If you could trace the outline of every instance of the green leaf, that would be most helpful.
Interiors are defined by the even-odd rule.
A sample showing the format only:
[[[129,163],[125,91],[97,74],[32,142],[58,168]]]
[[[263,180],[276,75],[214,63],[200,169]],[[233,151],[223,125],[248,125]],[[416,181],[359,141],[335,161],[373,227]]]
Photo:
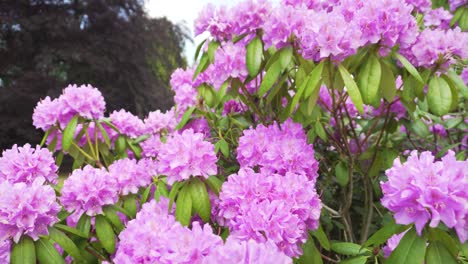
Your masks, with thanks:
[[[176,218],[183,226],[187,226],[189,225],[192,213],[192,198],[188,188],[185,185],[184,188],[183,188],[179,191],[176,203],[176,209],[175,214]]]
[[[183,188],[183,184],[180,182],[175,182],[174,184],[173,182],[169,195],[169,205],[168,209],[170,213],[172,209],[172,206],[179,191],[182,186]]]
[[[78,260],[82,258],[80,251],[72,240],[62,232],[50,226],[49,231],[49,235],[50,239],[54,241],[56,243],[66,252],[76,260]]]
[[[324,231],[323,230],[322,225],[319,225],[318,229],[311,232],[314,237],[319,241],[320,245],[328,251],[330,251],[331,246],[329,241]]]
[[[169,191],[165,182],[161,180],[160,179],[157,183],[157,187],[155,192],[154,194],[154,198],[158,201],[159,201],[161,196],[166,197],[170,197]]]
[[[211,215],[211,205],[208,193],[205,185],[198,177],[194,177],[190,182],[188,186],[190,187],[190,193],[194,212],[197,213],[204,222],[209,222]]]
[[[339,71],[344,82],[348,93],[351,99],[358,111],[362,114],[363,112],[363,104],[361,95],[359,90],[354,80],[352,79],[350,74],[343,65],[340,64],[338,67]]]
[[[82,232],[81,231],[74,228],[70,227],[66,225],[59,224],[55,224],[54,227],[58,229],[67,233],[71,234],[84,238],[88,238],[88,234],[86,234]]]
[[[303,264],[322,264],[323,262],[320,253],[316,247],[313,239],[309,234],[309,238],[307,241],[302,247],[303,253],[299,258],[296,263]]]
[[[320,123],[322,122],[318,121],[316,122],[315,123],[315,131],[320,138],[324,141],[326,142],[327,140],[327,136],[322,124]]]
[[[452,102],[452,93],[450,87],[444,79],[440,77],[433,77],[429,82],[429,86],[427,95],[428,105],[431,112],[438,116],[442,116],[448,113],[450,109]]]
[[[105,207],[103,211],[104,211],[104,214],[108,221],[114,226],[117,233],[120,233],[125,227],[117,213],[118,212],[115,208],[111,207]]]
[[[208,54],[206,53],[204,53],[201,58],[199,63],[194,73],[192,80],[195,80],[200,73],[204,71],[208,67],[210,63]]]
[[[187,109],[183,115],[181,120],[177,126],[176,125],[176,130],[180,130],[181,129],[186,125],[195,109],[195,107],[191,107]]]
[[[287,68],[291,61],[292,60],[293,50],[291,46],[289,46],[282,48],[279,52],[279,62],[280,60],[281,71],[282,71]]]
[[[359,74],[357,80],[358,86],[360,90],[362,97],[364,103],[370,105],[376,106],[379,102],[379,89],[382,73],[381,65],[378,59],[375,55],[370,55]]]
[[[364,247],[371,246],[378,246],[384,243],[392,236],[400,233],[407,229],[407,226],[404,226],[396,224],[394,220],[392,218],[392,221],[384,226],[371,236],[363,245]]]
[[[430,240],[434,241],[438,241],[441,243],[449,250],[453,257],[455,257],[458,255],[460,248],[457,241],[451,236],[446,232],[438,228],[430,228],[429,231],[431,237]]]
[[[259,96],[263,96],[265,93],[269,91],[269,90],[276,81],[279,76],[281,72],[281,68],[280,61],[276,61],[276,62],[272,64],[270,68],[267,71],[261,84],[258,92]]]
[[[40,264],[62,264],[66,263],[60,254],[49,240],[44,238],[41,238],[35,242],[35,249],[37,257],[37,258]]]
[[[393,72],[389,66],[386,63],[382,62],[381,64],[382,74],[382,78],[381,80],[379,90],[380,88],[381,96],[388,102],[393,102],[394,99],[396,95],[396,83],[395,78]]]
[[[457,75],[453,69],[450,69],[448,72],[448,76],[453,82],[465,99],[468,99],[468,88],[465,84],[463,80],[461,79],[459,75]]]
[[[49,136],[50,132],[50,129],[46,131],[39,145],[41,146],[39,147],[43,147],[46,141]]]
[[[412,228],[405,234],[396,248],[391,254],[387,260],[386,264],[399,264],[403,263],[408,264],[419,264],[423,263],[426,250],[426,239],[418,236],[414,228]]]
[[[17,244],[13,243],[10,255],[10,263],[13,264],[35,264],[36,262],[36,253],[34,244],[32,239],[28,236],[23,236]]]
[[[143,192],[141,200],[141,204],[143,204],[147,202],[149,197],[149,195],[153,186],[153,184],[151,184],[146,188],[145,188],[144,192]]]
[[[419,136],[422,137],[426,137],[431,134],[430,133],[429,129],[425,123],[420,119],[414,119],[410,124],[410,129]]]
[[[198,59],[199,54],[201,50],[201,49],[206,41],[208,40],[206,39],[204,40],[197,46],[196,51],[194,57],[194,61],[197,61]]]
[[[364,264],[366,263],[369,256],[357,256],[352,258],[340,261],[340,264]]]
[[[115,235],[113,229],[111,225],[104,216],[98,214],[95,218],[95,225],[97,237],[103,247],[108,253],[113,254],[115,251],[116,242],[115,241]]]
[[[216,41],[210,41],[208,45],[207,55],[208,57],[209,62],[213,63],[215,59],[215,53],[216,51],[220,45],[220,43]]]
[[[311,115],[317,102],[319,95],[320,89],[321,89],[320,87],[314,90],[309,98],[307,108],[307,114],[310,115]]]
[[[349,181],[349,175],[348,168],[345,163],[340,161],[337,164],[335,167],[335,172],[336,178],[338,183],[343,187],[347,185]]]
[[[321,77],[323,71],[324,63],[322,62],[315,67],[309,75],[309,78],[307,86],[304,93],[304,98],[307,98],[312,95],[312,92],[316,90],[320,83]]]
[[[124,198],[124,202],[123,207],[125,209],[130,213],[131,217],[131,218],[135,218],[137,211],[137,205],[136,196],[131,194]]]
[[[252,77],[256,76],[258,74],[261,64],[262,60],[263,48],[263,44],[260,38],[257,36],[247,45],[246,50],[246,64],[249,75]]]
[[[209,178],[205,180],[206,183],[211,190],[217,194],[215,195],[219,195],[223,182],[220,180],[215,176],[210,176]]]
[[[91,226],[91,217],[84,213],[83,213],[80,218],[77,224],[76,229],[80,231],[82,233],[89,237],[89,234]]]
[[[454,257],[445,246],[441,242],[437,241],[434,241],[429,244],[425,258],[425,263],[428,264],[456,264],[457,262],[455,258]]]
[[[353,256],[362,254],[366,253],[370,253],[370,250],[366,248],[362,248],[361,245],[356,244],[348,242],[335,242],[337,243],[332,243],[331,248],[331,250],[337,253],[344,255],[349,255]]]
[[[126,150],[126,141],[125,136],[121,135],[120,134],[116,140],[115,144],[115,148],[116,152],[119,157],[124,157],[127,155]]]
[[[421,83],[424,83],[422,78],[416,68],[403,56],[397,53],[395,53],[395,57],[400,61],[405,69],[417,80]]]
[[[136,144],[134,143],[129,139],[128,138],[126,139],[127,145],[134,154],[137,159],[140,159],[141,157],[142,150],[139,144]]]
[[[72,144],[72,143],[78,122],[78,115],[75,115],[69,122],[63,132],[62,139],[62,150],[64,151],[68,151],[68,150]]]
[[[227,142],[223,139],[222,139],[217,143],[219,143],[219,147],[222,153],[225,157],[229,157],[229,146]]]

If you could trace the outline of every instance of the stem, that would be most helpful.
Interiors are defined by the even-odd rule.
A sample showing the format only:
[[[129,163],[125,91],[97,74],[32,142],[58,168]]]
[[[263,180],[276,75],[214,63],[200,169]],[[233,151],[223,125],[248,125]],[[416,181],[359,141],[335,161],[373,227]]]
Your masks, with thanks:
[[[92,157],[78,146],[74,141],[72,141],[72,145],[76,147],[79,151],[81,153],[87,158],[90,160],[94,160],[94,158]]]

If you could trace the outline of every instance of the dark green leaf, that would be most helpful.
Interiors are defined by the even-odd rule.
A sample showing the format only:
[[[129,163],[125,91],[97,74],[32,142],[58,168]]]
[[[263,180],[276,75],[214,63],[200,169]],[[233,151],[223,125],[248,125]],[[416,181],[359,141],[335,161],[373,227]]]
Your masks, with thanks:
[[[158,202],[161,196],[165,197],[169,197],[170,196],[169,191],[165,182],[161,180],[160,179],[157,183],[157,187],[154,196]]]
[[[394,98],[396,94],[396,83],[394,75],[391,69],[386,63],[382,62],[381,64],[382,72],[382,78],[380,84],[380,89],[379,87],[382,97],[388,102],[393,102]]]
[[[146,188],[145,189],[142,195],[141,202],[141,204],[143,204],[147,202],[149,197],[149,195],[153,186],[153,184],[150,185]]]
[[[203,221],[209,222],[211,214],[211,204],[207,190],[205,185],[197,176],[191,180],[189,185],[191,198],[194,212],[198,214]]]
[[[76,229],[87,236],[89,236],[89,234],[91,226],[91,217],[84,213],[83,213],[80,218],[77,224]]]
[[[194,61],[197,61],[198,59],[199,54],[201,50],[201,49],[207,40],[208,39],[205,39],[197,46],[196,51],[194,57]]]
[[[200,73],[204,71],[208,67],[210,63],[208,54],[206,53],[204,53],[201,58],[199,63],[194,73],[192,80],[195,80]]]
[[[185,187],[183,188],[179,191],[176,203],[176,210],[175,214],[176,218],[183,226],[187,226],[189,225],[192,213],[192,200],[191,195],[187,186],[183,186]]]
[[[279,58],[281,70],[282,71],[287,68],[291,61],[292,60],[293,50],[291,46],[289,46],[282,48],[279,52]]]
[[[434,241],[429,244],[425,258],[425,264],[457,264],[457,262],[455,258],[454,257],[444,245],[444,244],[438,241]]]
[[[247,45],[246,50],[246,64],[249,75],[252,77],[256,76],[258,74],[261,64],[262,60],[263,48],[263,44],[260,38],[257,36]]]
[[[130,149],[134,154],[137,159],[139,159],[141,158],[141,154],[142,150],[139,144],[137,144],[133,143],[130,139],[126,138],[127,144]]]
[[[357,256],[352,258],[340,261],[340,264],[364,264],[366,263],[369,256]]]
[[[62,264],[66,263],[60,254],[49,240],[44,238],[41,238],[35,242],[35,247],[37,258],[40,264]]]
[[[425,123],[420,119],[414,119],[410,124],[410,129],[419,136],[421,137],[425,137],[429,135],[430,133],[429,129]]]
[[[434,241],[438,241],[441,243],[449,250],[453,257],[456,257],[459,253],[460,248],[457,241],[450,235],[446,232],[438,228],[432,228],[428,231],[430,231],[431,238],[430,240]]]
[[[319,225],[318,229],[313,231],[312,230],[312,235],[317,238],[317,239],[322,247],[326,249],[328,251],[330,251],[331,246],[329,241],[321,225]]]
[[[225,157],[229,157],[229,146],[227,142],[223,139],[222,138],[219,142],[219,146],[222,153]]]
[[[59,224],[55,224],[54,227],[58,229],[67,233],[71,234],[84,238],[88,238],[88,234],[86,234],[82,232],[81,231],[74,228],[70,227],[66,225]]]
[[[380,63],[378,59],[375,55],[370,55],[359,74],[357,80],[358,86],[360,90],[362,97],[364,103],[370,105],[376,106],[379,102],[379,88],[381,79],[382,71]]]
[[[103,211],[104,211],[104,214],[107,219],[114,227],[117,232],[118,233],[119,233],[124,229],[124,225],[121,220],[117,213],[118,212],[115,208],[111,207],[105,207]]]
[[[75,115],[69,122],[63,132],[62,139],[62,150],[64,151],[68,151],[68,150],[72,144],[72,143],[78,122],[78,115]]]
[[[183,184],[180,182],[175,182],[171,187],[171,189],[169,195],[169,212],[171,212],[172,208],[172,206],[179,191],[182,186],[183,188]]]
[[[427,96],[429,108],[435,115],[441,116],[447,114],[450,110],[452,102],[452,95],[450,87],[444,79],[440,77],[433,77],[429,82],[429,86]]]
[[[465,99],[468,99],[468,88],[460,77],[460,76],[455,73],[451,68],[448,72],[448,76],[453,82]]]
[[[392,220],[392,221],[384,226],[370,237],[364,244],[363,246],[367,247],[368,246],[378,246],[384,243],[393,235],[398,234],[404,231],[407,227],[405,226],[400,225],[396,224],[394,220]]]
[[[313,239],[309,234],[309,238],[306,243],[302,246],[303,252],[302,256],[298,258],[296,263],[303,264],[322,264],[323,262],[320,253],[316,247]]]
[[[127,155],[126,150],[126,141],[125,136],[121,135],[120,134],[116,140],[115,144],[115,148],[116,152],[120,157],[124,157]]]
[[[316,90],[314,89],[319,89],[319,87],[318,87],[320,83],[321,77],[323,71],[324,63],[322,62],[315,67],[309,75],[309,78],[307,86],[304,92],[304,98],[307,98],[312,95],[312,92]]]
[[[55,242],[66,252],[75,259],[78,260],[82,258],[80,251],[72,240],[62,232],[52,227],[49,228],[49,233],[50,239],[51,239]]]
[[[134,218],[136,216],[137,210],[137,205],[136,196],[131,194],[126,197],[125,196],[123,207],[125,209],[130,213],[131,217],[132,218]]]
[[[28,236],[23,236],[17,244],[13,243],[10,255],[10,263],[13,264],[35,264],[36,262],[36,253],[34,243],[32,239]]]
[[[100,242],[102,246],[108,253],[113,254],[115,251],[116,242],[115,241],[115,235],[111,225],[104,216],[98,214],[95,218],[95,225],[97,237]]]
[[[363,112],[363,104],[361,95],[359,90],[354,80],[352,79],[350,74],[343,65],[339,64],[338,68],[341,75],[345,85],[348,93],[351,99],[358,111],[362,114]]]
[[[418,236],[414,228],[413,228],[407,232],[401,240],[396,249],[392,252],[390,256],[387,260],[386,264],[403,264],[401,263],[410,264],[419,264],[423,263],[426,250],[426,239]]]

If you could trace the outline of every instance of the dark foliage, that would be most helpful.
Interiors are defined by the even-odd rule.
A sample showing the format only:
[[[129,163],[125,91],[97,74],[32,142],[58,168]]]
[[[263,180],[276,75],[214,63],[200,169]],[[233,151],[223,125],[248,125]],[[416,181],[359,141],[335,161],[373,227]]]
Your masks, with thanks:
[[[36,143],[40,140],[41,133],[33,128],[31,116],[37,101],[48,95],[54,97],[58,96],[69,83],[90,84],[100,89],[106,99],[108,111],[124,108],[140,116],[155,108],[168,109],[172,104],[169,82],[170,73],[176,68],[184,65],[185,61],[181,54],[186,30],[173,24],[166,19],[149,19],[143,9],[143,0],[0,0],[0,123],[0,145],[2,149],[9,147],[14,143],[23,144],[27,142]]]

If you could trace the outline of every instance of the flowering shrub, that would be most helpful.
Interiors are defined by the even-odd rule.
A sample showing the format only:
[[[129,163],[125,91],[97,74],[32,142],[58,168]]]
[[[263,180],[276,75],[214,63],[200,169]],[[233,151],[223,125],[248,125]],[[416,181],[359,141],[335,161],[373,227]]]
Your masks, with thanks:
[[[229,8],[207,5],[195,23],[195,33],[209,32],[210,36],[197,48],[195,66],[174,71],[170,81],[174,94],[175,107],[165,112],[156,110],[140,118],[123,109],[106,114],[103,94],[90,85],[69,85],[58,98],[47,97],[38,103],[32,118],[34,126],[46,133],[40,146],[16,146],[4,151],[0,160],[0,262],[25,263],[311,263],[441,263],[467,262],[468,163],[466,155],[468,147],[467,84],[468,8],[465,1],[331,0],[285,0],[275,3],[265,0],[246,0]],[[70,172],[61,164],[65,155],[74,161]]]

